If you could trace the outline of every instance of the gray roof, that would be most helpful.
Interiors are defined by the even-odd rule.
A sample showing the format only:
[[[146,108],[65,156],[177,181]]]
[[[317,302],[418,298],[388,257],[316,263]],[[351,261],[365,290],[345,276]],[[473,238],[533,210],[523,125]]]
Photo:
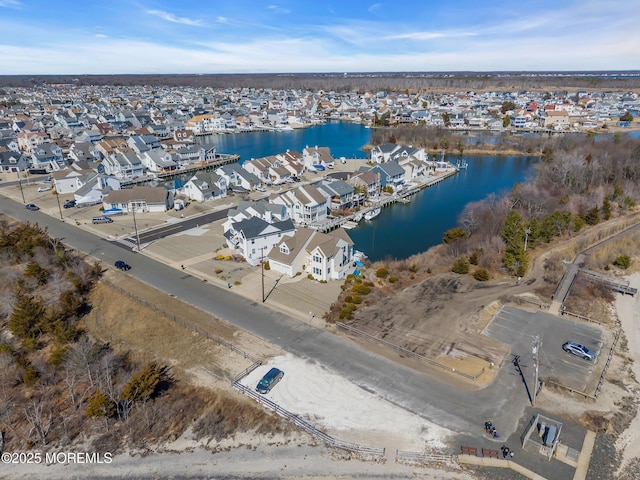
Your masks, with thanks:
[[[293,223],[290,219],[270,224],[264,220],[258,217],[251,217],[251,218],[232,224],[233,230],[244,233],[242,234],[246,239],[250,239],[260,237],[267,228],[272,227],[282,232],[287,231],[295,231],[295,227]]]
[[[394,177],[400,175],[404,175],[404,169],[395,161],[389,161],[376,166],[375,169],[380,169],[390,177]]]

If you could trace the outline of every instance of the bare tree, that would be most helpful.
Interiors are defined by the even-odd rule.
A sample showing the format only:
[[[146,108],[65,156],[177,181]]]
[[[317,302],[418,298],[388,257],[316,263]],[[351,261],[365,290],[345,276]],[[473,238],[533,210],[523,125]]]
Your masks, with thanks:
[[[36,438],[45,446],[47,443],[47,437],[51,429],[53,422],[53,414],[51,405],[42,397],[38,399],[32,399],[26,408],[24,408],[24,414],[30,426],[29,435],[35,434]]]

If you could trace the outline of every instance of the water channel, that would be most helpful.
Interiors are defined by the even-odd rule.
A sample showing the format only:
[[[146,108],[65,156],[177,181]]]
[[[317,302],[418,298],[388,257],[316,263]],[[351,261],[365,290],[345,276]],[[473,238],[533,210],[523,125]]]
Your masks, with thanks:
[[[464,155],[468,168],[438,184],[420,192],[407,204],[395,204],[383,210],[379,216],[370,221],[364,221],[356,228],[348,231],[355,244],[355,249],[363,251],[372,261],[389,257],[401,259],[420,252],[440,243],[444,232],[455,226],[457,218],[468,202],[481,200],[491,193],[499,193],[512,188],[514,184],[526,179],[537,159],[532,157],[476,155]],[[215,143],[219,152],[239,154],[242,161],[280,153],[288,149],[301,151],[306,146],[328,146],[334,158],[367,158],[361,147],[369,143],[371,130],[357,124],[330,121],[326,124],[298,130],[279,132],[257,132],[200,137],[203,143]],[[455,163],[457,154],[447,159]]]

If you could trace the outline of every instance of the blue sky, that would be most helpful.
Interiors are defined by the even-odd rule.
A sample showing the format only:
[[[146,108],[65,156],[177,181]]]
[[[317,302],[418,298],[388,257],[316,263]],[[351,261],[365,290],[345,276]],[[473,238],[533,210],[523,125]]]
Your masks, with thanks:
[[[107,0],[0,0],[0,74],[225,73],[415,71],[602,70],[640,70],[640,0],[508,0],[400,0],[386,1],[336,0],[198,0]]]

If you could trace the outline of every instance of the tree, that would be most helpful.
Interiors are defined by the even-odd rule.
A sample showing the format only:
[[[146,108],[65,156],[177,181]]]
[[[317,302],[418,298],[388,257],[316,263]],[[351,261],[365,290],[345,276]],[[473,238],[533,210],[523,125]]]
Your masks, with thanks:
[[[158,365],[154,362],[150,362],[143,367],[139,372],[133,375],[128,383],[124,387],[120,396],[122,400],[127,400],[134,402],[145,401],[155,394],[160,383],[166,379],[166,368]]]
[[[443,243],[448,244],[453,243],[459,240],[461,240],[467,237],[467,232],[461,227],[455,227],[446,231],[443,237]]]
[[[604,219],[605,220],[609,220],[611,217],[611,204],[608,198],[607,197],[603,200],[602,211],[602,215]]]
[[[474,279],[478,280],[479,281],[487,281],[490,279],[490,275],[489,271],[485,268],[481,268],[476,270],[475,270],[473,274]]]
[[[625,113],[619,117],[619,120],[623,122],[632,122],[634,118],[632,114],[629,112],[627,112]]]
[[[39,348],[39,338],[42,332],[40,326],[42,319],[45,318],[45,309],[42,303],[31,296],[25,295],[21,295],[18,299],[9,320],[8,327],[12,333],[23,341],[23,345],[29,349],[35,349]]]
[[[598,224],[600,220],[600,214],[598,206],[595,206],[591,209],[590,209],[584,217],[584,219],[587,224],[592,226]]]
[[[442,113],[442,118],[445,126],[448,127],[450,126],[450,117],[449,113],[445,112]]]
[[[508,128],[510,125],[510,116],[508,115],[504,115],[503,120],[503,126],[504,128]]]
[[[614,260],[614,265],[622,269],[626,269],[630,267],[631,263],[631,258],[627,255],[622,255],[618,257]]]
[[[108,425],[108,419],[113,417],[116,412],[116,407],[113,401],[99,389],[87,400],[87,405],[85,412],[88,417],[93,417],[104,418],[106,427]]]
[[[465,257],[459,257],[454,263],[454,264],[451,269],[452,272],[460,274],[465,274],[469,273],[470,269],[470,265],[468,259]]]
[[[504,101],[501,106],[500,110],[503,115],[509,111],[514,111],[517,107],[515,103],[511,101]]]

